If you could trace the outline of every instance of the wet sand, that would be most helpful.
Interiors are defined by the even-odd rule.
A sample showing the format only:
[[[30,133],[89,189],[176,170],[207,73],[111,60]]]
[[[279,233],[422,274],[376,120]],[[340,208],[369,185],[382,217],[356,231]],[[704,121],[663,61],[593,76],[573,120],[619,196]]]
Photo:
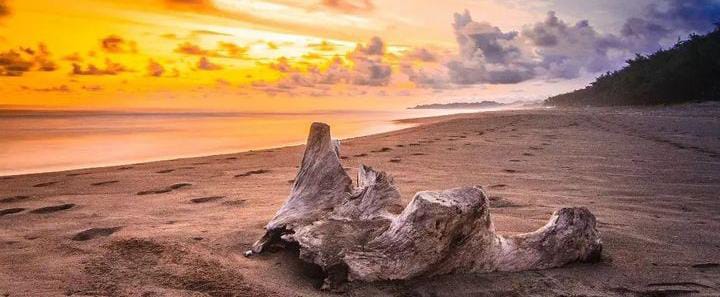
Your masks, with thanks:
[[[416,191],[481,184],[491,197],[491,214],[499,233],[529,232],[543,225],[555,209],[566,206],[586,206],[596,215],[604,243],[603,262],[592,264],[573,264],[557,269],[512,273],[453,275],[406,281],[349,284],[345,294],[355,296],[542,296],[572,295],[589,296],[720,296],[720,106],[712,104],[648,108],[545,109],[478,113],[414,120],[418,127],[341,141],[342,161],[353,177],[360,163],[391,173],[406,203]],[[246,258],[242,254],[263,232],[263,226],[286,199],[304,147],[297,146],[225,155],[49,173],[0,177],[0,296],[296,296],[337,295],[316,289],[318,272],[300,262],[292,252],[282,251]]]

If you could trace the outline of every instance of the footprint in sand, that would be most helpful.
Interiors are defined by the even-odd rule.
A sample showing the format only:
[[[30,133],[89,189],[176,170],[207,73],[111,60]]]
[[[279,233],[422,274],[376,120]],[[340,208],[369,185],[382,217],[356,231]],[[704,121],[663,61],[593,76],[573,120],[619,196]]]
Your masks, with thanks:
[[[491,196],[487,199],[489,199],[491,208],[503,208],[514,207],[518,207],[520,206],[510,201],[499,196]]]
[[[194,198],[190,200],[193,203],[205,203],[220,200],[226,198],[223,196],[210,196],[208,197]]]
[[[30,213],[39,214],[44,214],[67,210],[74,207],[76,205],[74,204],[60,204],[62,205],[58,205],[45,207],[38,208],[30,211]]]
[[[694,268],[699,269],[720,268],[720,264],[718,263],[698,263],[700,264],[695,264],[690,267]]]
[[[376,150],[370,151],[374,153],[387,152],[392,151],[392,149],[388,147],[384,147],[378,150]]]
[[[113,181],[106,181],[94,183],[90,184],[93,186],[100,186],[112,184],[120,182],[116,180],[111,180]]]
[[[66,175],[66,176],[71,177],[85,175],[91,174],[88,172],[84,172],[86,173],[71,173]]]
[[[222,202],[223,205],[232,206],[240,206],[245,204],[246,200],[245,199],[241,199],[239,200],[234,200]]]
[[[164,174],[165,173],[169,173],[175,171],[174,169],[168,169],[164,170],[156,171],[156,173]]]
[[[136,195],[141,195],[158,194],[167,193],[172,191],[175,190],[190,186],[193,184],[187,183],[177,183],[179,184],[174,184],[165,188],[154,190],[142,191],[137,193]]]
[[[33,187],[45,187],[53,185],[57,183],[57,181],[53,181],[53,182],[40,183],[40,184],[33,185]]]
[[[13,214],[21,212],[25,210],[25,208],[10,208],[8,209],[4,209],[0,210],[0,217],[11,214]]]
[[[264,174],[270,172],[270,170],[262,169],[258,169],[260,170],[254,170],[250,171],[240,174],[233,176],[236,177],[245,177],[253,175],[262,174]]]
[[[77,241],[85,241],[93,239],[99,237],[105,237],[111,235],[123,228],[119,226],[118,227],[102,228],[91,228],[78,233],[71,238],[72,240]]]
[[[353,157],[364,157],[368,155],[366,153],[363,153],[359,154],[353,155]]]
[[[22,201],[30,198],[29,196],[19,195],[15,196],[13,196],[5,198],[0,199],[0,203],[12,203]]]

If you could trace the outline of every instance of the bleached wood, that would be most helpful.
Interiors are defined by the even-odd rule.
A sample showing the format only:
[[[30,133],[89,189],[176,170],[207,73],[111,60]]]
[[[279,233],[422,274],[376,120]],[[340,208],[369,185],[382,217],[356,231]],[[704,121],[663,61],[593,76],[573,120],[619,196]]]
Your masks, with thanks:
[[[362,165],[359,171],[357,187],[353,187],[352,181],[343,168],[339,158],[339,142],[331,140],[329,125],[313,122],[300,169],[288,200],[266,227],[267,233],[254,244],[251,254],[262,252],[267,245],[277,242],[296,242],[300,248],[300,257],[305,261],[319,265],[327,274],[325,287],[333,287],[344,281],[363,281],[392,280],[453,273],[464,273],[542,269],[561,266],[574,261],[593,261],[599,259],[602,245],[593,214],[586,208],[563,208],[556,211],[545,226],[533,232],[514,236],[500,236],[496,233],[490,216],[487,196],[480,186],[464,187],[441,191],[425,191],[417,193],[408,205],[397,215],[390,210],[400,209],[400,195],[387,174]]]

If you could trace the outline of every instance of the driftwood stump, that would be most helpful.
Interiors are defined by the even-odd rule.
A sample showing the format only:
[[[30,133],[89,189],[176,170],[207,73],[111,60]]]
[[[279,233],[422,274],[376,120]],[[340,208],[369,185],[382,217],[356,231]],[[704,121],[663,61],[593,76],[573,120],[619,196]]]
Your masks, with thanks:
[[[393,280],[453,273],[532,270],[556,267],[575,261],[594,261],[600,258],[602,246],[594,215],[586,208],[563,208],[556,211],[545,226],[533,232],[514,236],[501,236],[496,233],[490,216],[488,198],[480,186],[458,188],[442,191],[425,191],[417,193],[404,210],[399,203],[400,195],[387,174],[362,165],[355,186],[341,165],[339,158],[339,143],[331,139],[329,126],[322,123],[312,123],[302,163],[288,200],[266,227],[266,233],[247,254],[261,253],[267,245],[279,242],[290,242],[299,244],[301,260],[319,265],[327,275],[324,287],[331,288],[345,281]]]

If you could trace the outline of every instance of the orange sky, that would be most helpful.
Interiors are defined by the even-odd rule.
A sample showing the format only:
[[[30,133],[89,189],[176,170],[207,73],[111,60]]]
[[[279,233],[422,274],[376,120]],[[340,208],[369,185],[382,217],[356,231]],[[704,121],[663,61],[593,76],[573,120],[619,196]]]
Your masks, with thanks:
[[[467,7],[487,21],[512,29],[542,17],[529,12],[493,2],[450,0],[441,5],[429,0],[372,1],[360,0],[331,1],[269,0],[81,0],[65,1],[43,0],[0,0],[9,12],[0,17],[0,51],[5,59],[14,59],[21,71],[7,71],[0,79],[0,105],[89,109],[108,108],[286,110],[369,108],[398,108],[421,103],[443,101],[471,96],[492,99],[496,97],[540,97],[553,89],[539,83],[528,83],[521,87],[510,85],[491,85],[443,89],[420,88],[403,76],[401,66],[412,65],[441,70],[442,56],[454,54],[458,50],[451,29],[452,13]],[[393,75],[385,81],[365,80],[362,76],[377,70],[379,66],[387,65]],[[371,39],[378,35],[384,48],[380,54],[371,52]],[[346,77],[332,83],[317,83],[334,77],[334,70]],[[577,81],[558,83],[560,88],[571,88]],[[435,56],[426,59],[418,53],[420,48]]]

